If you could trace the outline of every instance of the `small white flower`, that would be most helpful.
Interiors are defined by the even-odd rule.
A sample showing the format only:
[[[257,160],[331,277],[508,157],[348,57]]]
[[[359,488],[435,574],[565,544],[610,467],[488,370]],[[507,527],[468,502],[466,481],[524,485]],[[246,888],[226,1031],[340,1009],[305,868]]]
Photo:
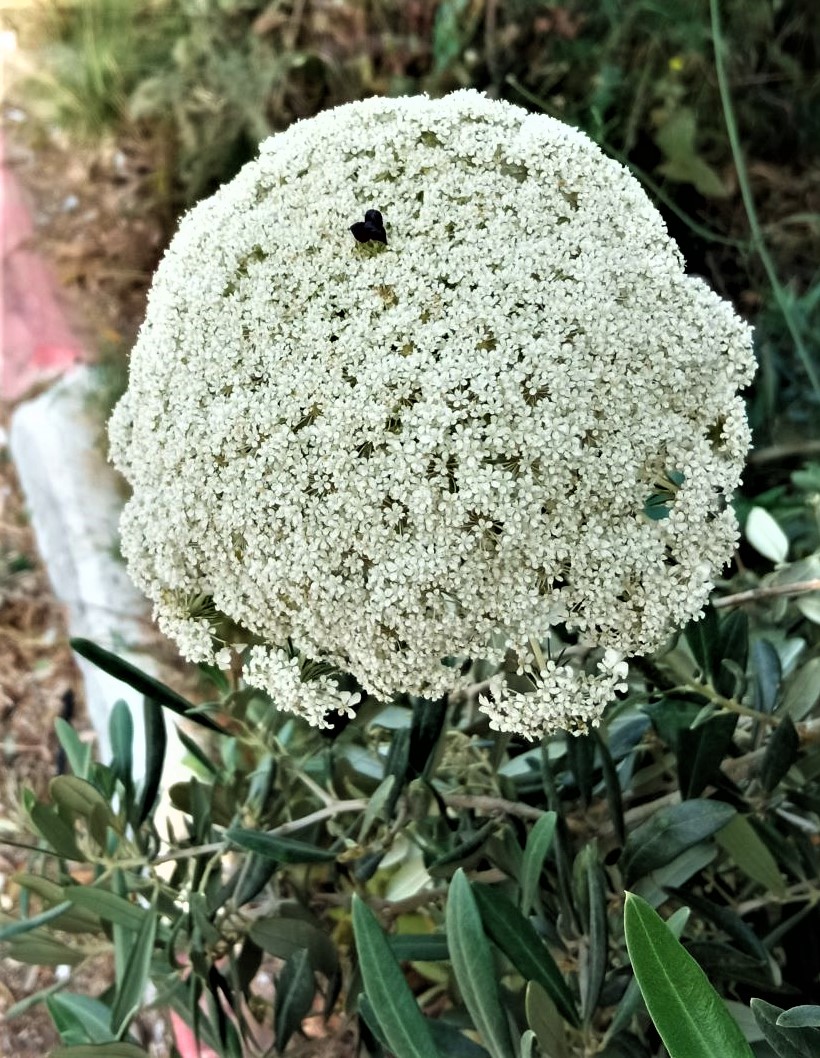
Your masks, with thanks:
[[[133,577],[154,601],[160,625],[192,660],[215,660],[224,624],[252,643],[245,678],[317,724],[332,710],[352,707],[330,676],[302,680],[300,667],[312,661],[352,674],[367,691],[385,699],[400,690],[436,698],[458,682],[442,659],[457,654],[501,664],[507,648],[525,648],[561,622],[589,643],[626,655],[654,650],[671,627],[699,613],[734,544],[738,527],[725,499],[737,485],[750,437],[738,391],[754,372],[749,329],[702,281],[689,276],[660,216],[632,176],[574,128],[470,91],[443,98],[370,99],[321,114],[263,142],[259,159],[185,217],[155,276],[146,319],[132,356],[129,388],[110,422],[112,456],[133,487],[122,521],[122,545]],[[626,674],[607,652],[598,677],[564,666],[543,672],[532,695],[507,696],[494,721],[525,732],[589,725]],[[388,243],[358,243],[349,230],[371,208],[382,212]],[[185,608],[190,599],[211,599],[214,615]]]

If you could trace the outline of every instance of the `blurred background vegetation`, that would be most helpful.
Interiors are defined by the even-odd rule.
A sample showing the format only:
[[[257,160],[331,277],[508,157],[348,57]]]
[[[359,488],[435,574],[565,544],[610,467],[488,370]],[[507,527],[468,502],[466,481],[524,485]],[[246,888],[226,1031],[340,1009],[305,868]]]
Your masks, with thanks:
[[[468,85],[577,125],[633,171],[660,208],[692,271],[702,275],[756,325],[761,370],[750,401],[757,445],[795,441],[817,417],[820,377],[815,350],[820,329],[820,10],[814,0],[726,0],[721,5],[722,28],[716,41],[707,0],[573,0],[558,5],[525,0],[42,0],[5,13],[28,59],[28,75],[14,88],[42,134],[57,129],[74,149],[115,141],[140,154],[139,207],[163,225],[153,256],[157,258],[180,212],[230,178],[255,154],[260,139],[324,108],[375,94],[442,93]],[[724,58],[723,84],[716,66],[716,49]],[[143,260],[144,288],[154,262]]]
[[[153,269],[182,211],[236,173],[266,136],[324,108],[375,94],[442,93],[467,85],[577,125],[631,169],[661,210],[693,273],[701,274],[754,325],[760,371],[747,397],[756,443],[736,506],[742,524],[756,507],[758,532],[747,534],[706,618],[633,669],[629,694],[609,709],[600,732],[578,740],[555,735],[540,747],[490,733],[472,698],[432,710],[427,702],[365,703],[353,723],[323,734],[277,712],[270,701],[211,670],[199,714],[212,730],[186,742],[193,778],[170,791],[186,822],[164,876],[154,864],[161,843],[152,808],[164,748],[157,746],[146,779],[129,773],[131,718],[117,708],[111,738],[120,751],[110,765],[94,764],[66,726],[59,734],[74,775],[57,778],[47,799],[25,794],[23,806],[41,849],[40,874],[21,875],[22,911],[45,914],[41,929],[15,929],[14,957],[51,950],[54,961],[83,962],[84,929],[114,944],[118,986],[98,998],[94,1016],[126,1040],[144,1041],[130,1005],[150,975],[162,997],[222,1055],[236,1055],[271,1017],[252,980],[264,957],[284,959],[281,995],[301,998],[277,1020],[275,1047],[288,1045],[314,1001],[332,1010],[341,984],[351,1018],[378,939],[368,919],[351,915],[352,894],[364,895],[399,934],[390,941],[423,1012],[431,1017],[441,1053],[487,1056],[463,1031],[501,1003],[522,1056],[534,1030],[542,1055],[646,1058],[664,1053],[631,980],[622,916],[626,885],[663,911],[691,909],[674,924],[740,1020],[757,1056],[817,1056],[817,1036],[789,1037],[776,1024],[778,1009],[816,1000],[820,960],[820,606],[804,585],[817,582],[820,564],[820,7],[815,0],[722,0],[673,0],[272,0],[44,0],[2,13],[19,40],[21,61],[5,115],[56,184],[82,158],[78,196],[98,205],[63,215],[62,240],[86,240],[95,254],[121,223],[126,233],[108,246],[105,284],[72,264],[65,282],[84,284],[88,302],[111,300],[97,350],[112,401],[123,386],[128,351]],[[453,892],[473,914],[471,938],[486,955],[489,936],[504,983],[498,996],[494,978],[473,992],[448,944],[468,927],[451,912]],[[45,997],[64,1038],[82,1039],[85,999]],[[148,690],[145,722],[158,731],[160,707],[183,713],[191,704],[158,684]],[[366,1053],[381,1055],[385,1027],[366,1005],[357,1009]],[[117,661],[87,643],[77,647],[102,667],[124,675]],[[93,865],[92,882],[68,875],[59,856]],[[146,955],[139,973],[126,968],[137,935]],[[180,974],[176,950],[189,953],[194,972]],[[115,850],[99,828],[101,820],[120,838]],[[753,1020],[746,1005],[752,996],[766,999]]]

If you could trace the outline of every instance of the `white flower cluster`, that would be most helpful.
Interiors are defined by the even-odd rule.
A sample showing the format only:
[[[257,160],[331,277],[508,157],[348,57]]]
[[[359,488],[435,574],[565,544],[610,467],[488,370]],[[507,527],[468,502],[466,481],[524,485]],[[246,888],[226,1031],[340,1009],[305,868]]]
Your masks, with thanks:
[[[262,143],[260,158],[185,217],[155,277],[147,316],[132,357],[129,388],[111,421],[112,454],[134,490],[122,520],[122,545],[134,578],[154,601],[159,622],[191,660],[215,660],[231,626],[252,649],[246,678],[272,691],[278,704],[319,721],[323,709],[350,708],[331,674],[351,673],[366,691],[386,699],[399,690],[434,698],[456,688],[458,671],[441,661],[454,656],[500,661],[562,624],[583,641],[625,655],[653,650],[670,628],[699,612],[736,539],[735,519],[725,500],[737,483],[750,439],[738,391],[754,373],[749,328],[701,280],[689,277],[660,217],[634,179],[578,130],[467,90],[444,98],[371,99],[326,112]],[[587,677],[572,666],[560,665],[542,673],[531,697],[501,691],[486,706],[497,726],[529,733],[594,719],[620,676]],[[370,210],[381,211],[387,242],[359,241],[349,230]],[[304,681],[311,664],[323,682]]]

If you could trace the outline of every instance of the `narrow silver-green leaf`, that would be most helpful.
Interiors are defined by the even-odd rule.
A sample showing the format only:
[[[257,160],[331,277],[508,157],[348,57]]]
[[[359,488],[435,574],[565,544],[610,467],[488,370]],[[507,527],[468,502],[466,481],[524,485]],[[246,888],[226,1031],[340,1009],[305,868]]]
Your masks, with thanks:
[[[46,998],[46,1006],[64,1045],[112,1042],[112,1034],[110,1024],[111,1010],[101,1001],[88,996],[66,992]]]
[[[784,1011],[776,1018],[776,1026],[788,1028],[820,1028],[820,1006],[814,1005],[800,1005]]]
[[[117,1037],[122,1034],[140,1007],[147,983],[157,929],[158,919],[156,909],[153,905],[146,913],[125,965],[112,1011],[112,1031]]]
[[[406,981],[399,965],[374,915],[364,902],[354,895],[352,907],[353,926],[360,969],[366,992],[381,1029],[396,1058],[436,1058],[437,1053],[426,1021]]]
[[[300,1028],[302,1021],[310,1011],[316,990],[314,974],[310,962],[308,950],[303,948],[287,961],[276,980],[274,1019],[277,1052],[283,1051],[291,1037]]]
[[[754,997],[750,1004],[754,1017],[766,1040],[780,1058],[816,1058],[820,1053],[820,1030],[813,1027],[785,1027],[780,1024],[780,1020],[786,1012],[774,1005]]]
[[[9,941],[16,937],[29,932],[49,923],[71,908],[71,901],[64,901],[57,905],[29,918],[17,920],[0,928],[0,943]]]
[[[549,811],[540,817],[529,832],[524,853],[521,872],[521,895],[520,906],[523,914],[527,915],[535,904],[538,891],[540,878],[545,859],[553,842],[557,820],[557,813]]]
[[[753,1051],[703,971],[675,937],[660,917],[644,900],[627,892],[624,921],[626,943],[633,970],[651,1018],[672,1058],[753,1058]]]
[[[481,917],[464,870],[459,867],[452,879],[446,907],[446,926],[452,966],[463,1001],[484,1044],[494,1058],[512,1058],[515,1052],[506,1015],[501,1004],[491,947],[483,929]]]
[[[55,719],[55,732],[62,748],[65,753],[67,761],[75,775],[83,779],[87,778],[91,759],[91,743],[83,742],[71,724],[61,717]]]
[[[335,860],[335,853],[307,842],[284,836],[241,828],[232,828],[226,831],[226,837],[239,846],[282,863],[303,863],[326,862]]]

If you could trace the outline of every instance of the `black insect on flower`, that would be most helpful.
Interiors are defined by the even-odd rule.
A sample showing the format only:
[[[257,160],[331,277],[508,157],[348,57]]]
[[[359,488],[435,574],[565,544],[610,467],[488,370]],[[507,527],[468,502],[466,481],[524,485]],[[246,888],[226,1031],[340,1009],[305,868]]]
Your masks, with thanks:
[[[377,209],[369,209],[365,213],[363,222],[357,222],[350,226],[350,230],[358,242],[363,243],[370,241],[380,242],[386,245],[387,241],[382,215]]]

